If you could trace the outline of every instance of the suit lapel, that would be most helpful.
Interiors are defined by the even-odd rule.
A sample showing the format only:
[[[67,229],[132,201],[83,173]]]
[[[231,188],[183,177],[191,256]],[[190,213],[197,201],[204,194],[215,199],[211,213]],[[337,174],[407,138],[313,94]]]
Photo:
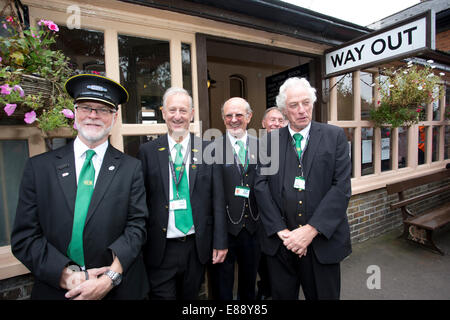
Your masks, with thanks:
[[[109,144],[104,157],[92,196],[91,201],[86,219],[86,225],[91,218],[99,204],[103,198],[116,173],[119,169],[120,164],[122,155],[120,152],[115,149]]]
[[[72,142],[59,150],[56,155],[55,169],[61,188],[63,192],[70,211],[71,216],[73,216],[76,197],[77,186],[76,177],[75,161],[74,156],[73,142]]]
[[[308,144],[305,151],[305,157],[303,165],[304,165],[305,178],[307,182],[308,180],[308,176],[316,153],[319,146],[320,146],[320,142],[322,137],[322,133],[319,125],[318,125],[314,122],[312,122],[309,134],[309,139]]]
[[[159,164],[162,183],[167,202],[169,202],[169,193],[170,195],[169,188],[169,171],[168,156],[170,152],[168,144],[168,138],[167,134],[166,134],[159,139],[159,143],[157,146],[157,157]]]

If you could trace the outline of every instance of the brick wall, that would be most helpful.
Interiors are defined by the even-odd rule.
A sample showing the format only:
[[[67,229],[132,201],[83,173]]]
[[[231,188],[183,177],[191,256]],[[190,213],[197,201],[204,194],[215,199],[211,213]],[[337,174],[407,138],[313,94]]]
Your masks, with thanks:
[[[33,283],[33,277],[30,273],[26,275],[24,275],[2,280],[0,280],[0,300],[21,300],[30,299],[31,291]]]
[[[439,50],[446,52],[449,52],[450,50],[450,30],[449,30],[436,34],[436,49]]]

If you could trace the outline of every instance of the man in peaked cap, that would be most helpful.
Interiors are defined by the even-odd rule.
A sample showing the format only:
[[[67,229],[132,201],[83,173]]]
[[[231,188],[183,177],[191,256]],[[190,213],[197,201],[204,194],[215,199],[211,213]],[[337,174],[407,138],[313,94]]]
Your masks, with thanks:
[[[66,90],[75,101],[75,123],[78,129],[76,140],[59,149],[30,158],[25,168],[21,184],[14,228],[11,237],[12,253],[36,276],[31,299],[143,299],[148,291],[146,273],[140,248],[146,240],[146,221],[148,214],[145,199],[145,191],[140,161],[126,155],[111,146],[107,139],[117,116],[118,105],[127,101],[129,95],[121,85],[108,78],[96,75],[82,74],[70,78],[65,85]]]

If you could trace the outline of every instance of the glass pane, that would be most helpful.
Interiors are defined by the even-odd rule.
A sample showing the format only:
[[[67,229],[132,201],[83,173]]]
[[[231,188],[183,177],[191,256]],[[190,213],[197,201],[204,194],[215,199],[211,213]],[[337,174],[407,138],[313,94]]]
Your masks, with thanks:
[[[384,127],[382,128],[381,129],[381,171],[385,171],[393,169],[392,168],[391,155],[392,152],[391,147],[392,149],[391,137],[392,129],[389,127]]]
[[[373,155],[373,128],[361,128],[361,157],[362,161],[361,166],[361,175],[374,174]]]
[[[347,138],[349,147],[349,154],[351,159],[352,165],[352,177],[354,177],[354,151],[353,147],[354,135],[354,128],[344,128]]]
[[[361,120],[370,120],[370,111],[374,106],[374,78],[372,73],[362,72],[360,73],[361,89]]]
[[[245,98],[244,89],[244,80],[241,78],[237,76],[231,76],[230,79],[230,97],[238,97]]]
[[[437,121],[441,120],[440,113],[440,102],[438,98],[432,102],[433,118],[433,120]],[[439,89],[437,86],[434,91],[434,96],[439,96]]]
[[[399,127],[398,130],[398,168],[403,168],[407,166],[408,156],[408,128],[406,127]]]
[[[66,56],[70,58],[73,70],[77,73],[95,73],[105,76],[104,35],[102,32],[89,30],[77,29],[70,29],[64,26],[59,26],[60,31],[56,41],[56,48],[64,52]]]
[[[436,126],[433,127],[432,144],[432,161],[438,161],[439,159],[439,137],[440,127]]]
[[[337,114],[338,120],[353,120],[353,91],[352,78],[352,74],[345,74],[345,75],[337,77]]]
[[[149,135],[145,136],[125,136],[123,137],[124,147],[124,153],[125,153],[134,157],[136,157],[138,153],[140,145],[141,145],[149,141],[155,140],[160,135]]]
[[[163,93],[171,86],[170,59],[170,51],[169,42],[129,36],[118,35],[119,49],[119,60],[121,75],[121,82],[127,90],[129,94],[129,101],[122,106],[122,117],[123,123],[163,123],[161,110]]]
[[[191,56],[191,45],[189,44],[182,43],[181,47],[182,53],[182,66],[183,84],[183,88],[188,91],[191,96],[192,96],[192,77]]]
[[[448,126],[445,126],[445,135],[444,139],[445,143],[444,150],[444,159],[449,159],[450,151],[450,126],[446,125]]]
[[[18,199],[19,188],[24,168],[29,155],[28,148],[28,141],[24,140],[5,140],[0,142],[0,200],[0,246],[10,245],[10,239],[11,229],[13,225]]]
[[[418,164],[424,164],[426,160],[426,147],[427,135],[427,131],[425,126],[419,126],[418,131]]]

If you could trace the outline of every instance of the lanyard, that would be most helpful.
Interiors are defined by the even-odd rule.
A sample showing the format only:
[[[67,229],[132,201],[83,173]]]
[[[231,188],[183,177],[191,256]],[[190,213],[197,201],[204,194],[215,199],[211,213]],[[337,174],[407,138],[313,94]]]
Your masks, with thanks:
[[[188,151],[190,148],[190,143],[189,143],[183,159],[183,160],[178,177],[179,178],[177,178],[173,161],[171,155],[170,151],[168,149],[169,157],[169,165],[171,172],[173,180],[174,185],[175,183],[176,193],[177,199],[179,199],[178,189],[178,185],[180,184],[185,168],[185,166],[189,152]]]
[[[244,164],[241,163],[234,148],[233,147],[234,158],[237,164],[238,169],[241,177],[241,184],[243,185],[244,176],[247,171],[249,163],[249,160],[247,155],[248,151],[249,141],[249,137],[247,134],[247,138],[245,148],[245,160]]]

